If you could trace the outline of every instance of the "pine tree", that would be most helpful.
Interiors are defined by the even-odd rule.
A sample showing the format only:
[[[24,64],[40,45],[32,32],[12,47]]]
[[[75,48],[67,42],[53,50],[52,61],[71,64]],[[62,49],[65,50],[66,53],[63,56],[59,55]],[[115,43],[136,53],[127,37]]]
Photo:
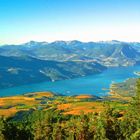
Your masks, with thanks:
[[[124,117],[123,116],[123,120],[120,125],[121,129],[123,135],[126,140],[140,140],[140,129],[139,131],[140,127],[140,79],[138,79],[136,83],[136,95],[133,99],[131,103],[128,108],[128,110]]]
[[[134,109],[133,111],[135,111],[139,116],[140,114],[140,79],[138,79],[136,83],[136,95],[133,101],[133,105]]]

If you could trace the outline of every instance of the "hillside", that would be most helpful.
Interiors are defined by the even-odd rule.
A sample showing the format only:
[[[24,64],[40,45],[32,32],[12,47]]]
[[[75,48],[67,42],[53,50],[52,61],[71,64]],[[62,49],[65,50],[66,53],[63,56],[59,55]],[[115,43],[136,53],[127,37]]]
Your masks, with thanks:
[[[115,83],[111,84],[110,89],[110,94],[114,96],[118,96],[119,98],[119,96],[124,97],[134,97],[136,94],[136,84],[137,78],[129,78],[131,79],[127,79],[126,81],[119,83]]]
[[[0,98],[0,116],[4,116],[0,118],[0,139],[5,140],[12,140],[10,139],[17,140],[25,140],[32,139],[30,140],[39,139],[56,139],[61,140],[66,139],[75,140],[71,137],[75,137],[81,140],[81,136],[83,140],[93,140],[91,139],[97,140],[98,135],[100,134],[100,129],[106,131],[106,134],[104,137],[106,137],[110,140],[115,140],[111,138],[114,136],[120,137],[116,134],[121,134],[120,127],[123,129],[126,127],[121,127],[120,123],[122,123],[121,119],[125,119],[126,110],[129,108],[128,103],[124,103],[121,101],[109,101],[105,102],[99,98],[89,95],[68,96],[56,95],[52,93],[48,92],[38,92],[36,93],[31,93],[23,95],[10,97],[6,97]],[[118,128],[113,131],[113,127]],[[110,136],[106,135],[108,134],[112,135]],[[108,124],[107,126],[103,123]],[[117,126],[115,125],[117,122]],[[107,130],[111,130],[108,132]],[[109,132],[112,131],[112,133]]]
[[[34,58],[25,56],[19,57],[10,57],[0,56],[0,88],[6,88],[20,85],[36,83],[46,81],[51,81],[62,80],[80,77],[81,76],[91,75],[100,73],[104,70],[107,68],[101,65],[96,62],[82,62],[66,61],[62,62],[47,60],[41,60]]]

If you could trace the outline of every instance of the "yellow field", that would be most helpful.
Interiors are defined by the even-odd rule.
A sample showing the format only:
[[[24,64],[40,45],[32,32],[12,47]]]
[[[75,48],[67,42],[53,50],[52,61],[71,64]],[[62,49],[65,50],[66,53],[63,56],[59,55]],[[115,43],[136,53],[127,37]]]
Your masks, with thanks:
[[[0,106],[9,105],[15,105],[19,103],[20,104],[32,104],[36,103],[35,98],[32,98],[20,96],[12,96],[14,97],[10,97],[0,98]]]
[[[32,109],[38,110],[39,109],[44,110],[44,111],[49,109],[50,108],[54,108],[58,110],[61,110],[63,114],[69,114],[78,115],[82,113],[86,114],[89,113],[93,112],[94,113],[99,113],[105,110],[104,103],[101,101],[87,101],[82,99],[93,99],[94,97],[95,96],[87,95],[79,95],[74,97],[72,96],[55,96],[53,93],[49,92],[37,92],[35,93],[31,93],[19,96],[6,97],[0,98],[0,116],[8,116],[6,117],[13,115],[18,112],[21,111]],[[117,96],[114,98],[122,98]],[[115,96],[111,96],[108,98],[111,98]],[[124,105],[121,104],[119,107]]]
[[[33,93],[29,93],[24,95],[33,95],[34,98],[49,97],[53,97],[55,95],[53,93],[49,92],[37,92]]]
[[[20,111],[25,111],[29,109],[21,109],[19,110],[15,108],[17,107],[12,107],[14,108],[6,109],[0,109],[0,116],[6,116],[7,117],[15,115],[16,113]]]
[[[112,90],[109,94],[111,95],[107,97],[110,98],[112,98],[126,101],[131,101],[132,99],[132,97],[127,97],[129,96],[122,96],[113,91]],[[124,92],[124,95],[127,93],[125,92]]]
[[[9,116],[13,115],[19,111],[28,110],[31,108],[34,108],[34,106],[39,104],[41,102],[38,100],[36,100],[36,98],[47,97],[52,97],[53,95],[52,93],[48,92],[38,92],[34,93],[30,93],[25,95],[18,96],[6,97],[0,98],[0,116]],[[22,104],[25,106],[28,106],[28,109],[18,108],[18,104],[19,105]],[[6,109],[2,107],[6,107],[4,106],[8,107],[7,106],[10,108],[6,108]],[[27,97],[31,95],[32,95],[31,97]]]
[[[71,114],[78,115],[82,113],[82,112],[86,114],[92,112],[94,112],[99,113],[103,111],[104,109],[103,103],[99,102],[76,102],[78,103],[74,103],[64,104],[58,105],[58,110],[63,110],[64,112],[64,114]]]
[[[81,99],[86,99],[93,98],[93,96],[89,95],[79,95],[74,98]]]

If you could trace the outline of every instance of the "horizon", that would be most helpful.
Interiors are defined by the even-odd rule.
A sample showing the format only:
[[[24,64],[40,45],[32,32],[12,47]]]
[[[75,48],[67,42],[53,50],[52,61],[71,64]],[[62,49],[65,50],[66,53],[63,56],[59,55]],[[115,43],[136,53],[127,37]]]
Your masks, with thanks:
[[[1,26],[0,24],[1,29],[0,34],[0,45],[5,44],[20,44],[24,42],[28,42],[28,40],[35,40],[41,42],[45,40],[52,42],[56,40],[80,40],[84,42],[88,42],[90,41],[97,42],[101,40],[118,40],[126,42],[140,42],[140,18],[139,20],[140,12],[140,0],[125,0],[123,1],[119,0],[113,1],[115,0],[100,0],[100,2],[96,0],[95,1],[91,0],[66,0],[68,1],[62,0],[24,0],[0,0],[0,20]]]
[[[140,42],[134,41],[126,41],[116,40],[112,39],[114,40],[106,40],[92,41],[94,40],[89,41],[75,40],[61,40],[47,41],[43,40],[45,41],[40,41],[32,40],[26,41],[28,42],[15,43],[9,44],[11,43],[7,44],[9,43],[1,44],[0,45],[0,46],[11,45],[20,45],[32,42],[41,43],[48,43],[61,42],[67,42],[78,41],[82,43],[99,43],[103,42],[107,43],[112,42],[117,42],[130,43],[140,43]]]

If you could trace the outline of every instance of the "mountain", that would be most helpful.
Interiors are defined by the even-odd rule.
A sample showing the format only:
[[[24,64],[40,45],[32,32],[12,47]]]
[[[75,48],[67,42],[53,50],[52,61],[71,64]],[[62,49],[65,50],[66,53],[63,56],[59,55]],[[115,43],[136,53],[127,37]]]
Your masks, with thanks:
[[[13,57],[0,56],[0,88],[4,88],[22,85],[26,84],[30,84],[35,83],[46,81],[52,81],[68,79],[84,76],[94,74],[100,73],[107,68],[101,65],[96,62],[80,62],[68,61],[60,62],[48,60],[41,60],[27,56]]]
[[[56,41],[51,43],[45,42],[41,42],[31,41],[23,44],[17,45],[6,45],[0,46],[0,88],[11,87],[19,85],[29,84],[46,81],[52,81],[68,79],[74,78],[87,75],[96,74],[101,72],[107,68],[105,67],[120,66],[128,66],[133,65],[140,64],[140,43],[135,42],[133,43],[122,42],[115,40],[110,41],[92,42],[82,42],[75,40],[71,41]]]
[[[49,43],[47,42],[37,42],[33,41],[25,43],[26,44],[16,45],[5,45],[0,47],[0,55],[3,56],[25,56],[32,57],[37,59],[46,60],[61,61],[59,62],[68,61],[76,61],[93,62],[97,61],[96,62],[108,67],[113,66],[125,66],[134,65],[140,62],[140,43],[136,43],[136,42],[132,43],[122,42],[115,40],[110,41],[92,42],[82,42],[75,40],[71,41],[57,41]]]

